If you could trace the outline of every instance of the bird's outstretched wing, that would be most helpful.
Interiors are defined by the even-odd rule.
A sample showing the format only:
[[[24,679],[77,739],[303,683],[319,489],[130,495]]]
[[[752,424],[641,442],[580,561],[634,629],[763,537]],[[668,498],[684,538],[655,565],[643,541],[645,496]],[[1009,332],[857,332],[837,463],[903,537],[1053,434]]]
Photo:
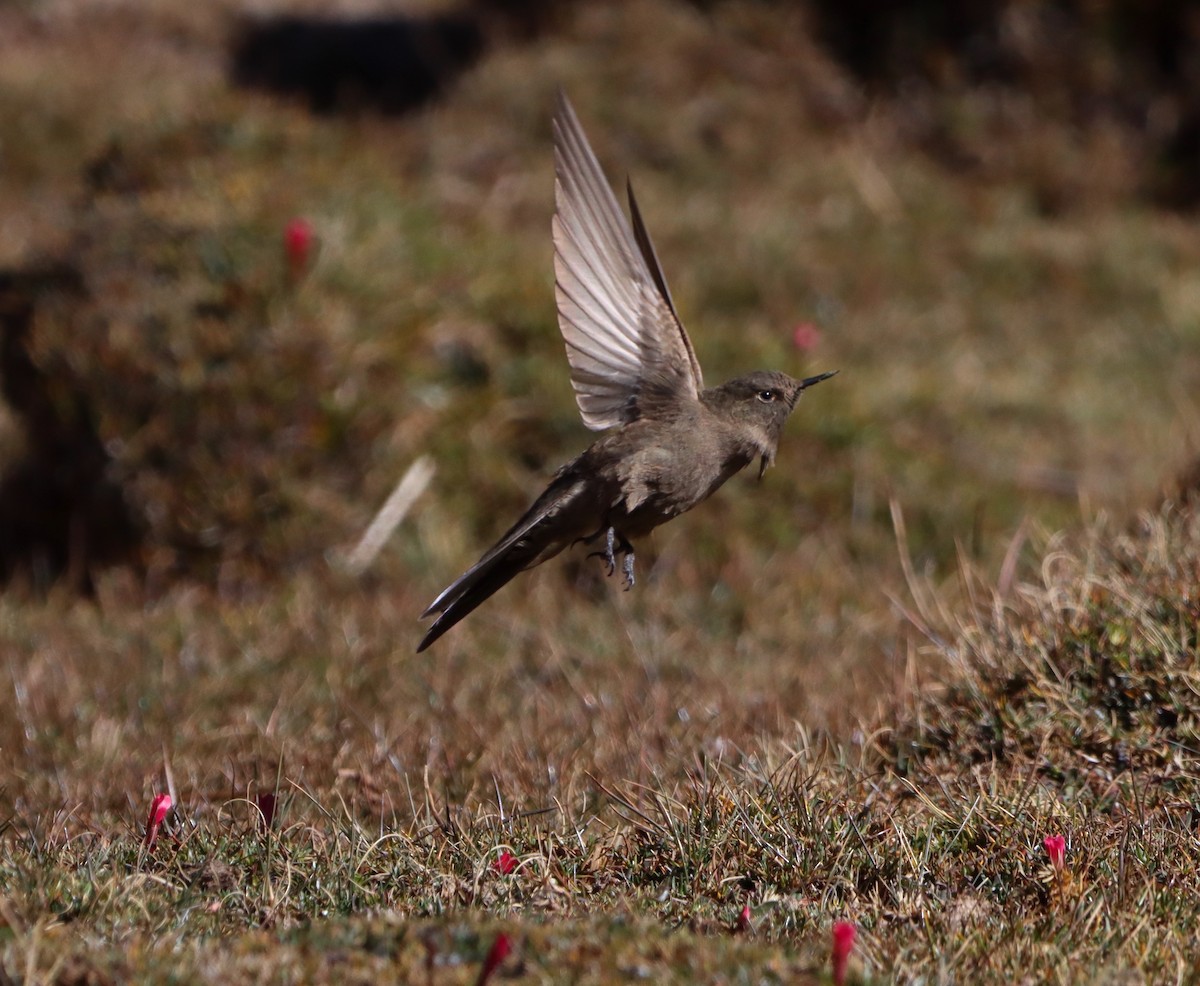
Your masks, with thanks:
[[[632,227],[621,212],[570,103],[561,92],[554,122],[556,178],[556,212],[553,223],[557,309],[579,408],[585,425],[597,431],[623,424],[644,415],[653,404],[662,409],[672,402],[695,400],[703,386],[701,370],[687,333],[679,320],[651,242],[629,187]]]

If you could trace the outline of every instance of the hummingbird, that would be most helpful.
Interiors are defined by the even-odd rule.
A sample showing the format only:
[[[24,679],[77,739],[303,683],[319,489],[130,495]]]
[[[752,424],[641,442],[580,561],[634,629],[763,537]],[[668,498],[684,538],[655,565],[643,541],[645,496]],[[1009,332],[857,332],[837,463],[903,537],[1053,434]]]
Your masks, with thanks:
[[[538,499],[480,559],[436,597],[421,617],[436,616],[416,650],[423,651],[522,571],[535,567],[578,542],[594,547],[612,576],[619,556],[626,590],[635,586],[635,540],[700,503],[757,457],[760,477],[774,461],[784,424],[804,390],[834,375],[836,370],[799,380],[779,371],[755,371],[706,390],[694,348],[679,317],[629,182],[627,186],[630,216],[626,221],[569,100],[560,90],[554,121],[556,211],[552,221],[556,307],[578,409],[586,428],[607,432],[577,457],[560,468]]]

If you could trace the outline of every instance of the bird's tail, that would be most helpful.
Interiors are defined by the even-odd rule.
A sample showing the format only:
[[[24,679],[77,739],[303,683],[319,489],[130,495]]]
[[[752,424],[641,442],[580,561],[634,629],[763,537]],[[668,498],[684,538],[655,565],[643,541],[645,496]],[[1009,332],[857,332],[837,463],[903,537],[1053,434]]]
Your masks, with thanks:
[[[529,558],[512,557],[522,555],[519,542],[508,550],[483,559],[447,588],[422,615],[422,619],[434,614],[439,614],[422,639],[417,649],[418,653],[423,651],[528,566]]]
[[[422,615],[422,619],[438,613],[437,618],[429,628],[417,649],[419,654],[522,571],[554,557],[577,538],[579,524],[575,516],[578,498],[584,487],[578,478],[564,469],[526,512],[477,563],[438,595]]]
[[[542,499],[490,550],[471,568],[444,590],[422,614],[422,618],[440,614],[426,633],[417,649],[419,654],[521,572],[557,555],[570,541],[552,537],[546,529],[543,503],[548,497],[545,493]]]

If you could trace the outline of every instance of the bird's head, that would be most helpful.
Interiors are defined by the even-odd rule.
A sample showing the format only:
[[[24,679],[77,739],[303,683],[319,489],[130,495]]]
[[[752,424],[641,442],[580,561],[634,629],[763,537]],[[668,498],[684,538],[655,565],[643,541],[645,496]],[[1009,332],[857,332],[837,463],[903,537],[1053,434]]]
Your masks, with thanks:
[[[779,371],[755,371],[727,382],[705,393],[704,400],[711,409],[730,424],[745,432],[746,438],[754,444],[761,456],[760,474],[773,462],[784,424],[804,390],[834,375],[837,370],[798,380]]]

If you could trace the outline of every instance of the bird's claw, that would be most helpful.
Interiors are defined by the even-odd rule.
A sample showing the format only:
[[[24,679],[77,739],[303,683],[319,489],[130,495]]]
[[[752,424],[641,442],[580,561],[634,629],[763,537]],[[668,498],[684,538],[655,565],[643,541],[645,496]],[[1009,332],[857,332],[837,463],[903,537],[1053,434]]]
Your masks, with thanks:
[[[602,558],[607,566],[607,574],[610,578],[616,571],[615,547],[616,537],[615,528],[609,527],[606,533],[605,546],[605,550],[599,550],[589,553],[587,557],[598,557]]]
[[[607,574],[610,578],[616,572],[616,556],[618,552],[622,555],[622,568],[626,592],[636,584],[634,569],[635,555],[631,544],[623,537],[618,535],[615,528],[609,527],[605,534],[605,549],[590,552],[587,557],[600,557],[607,567]]]
[[[625,580],[625,591],[632,589],[636,583],[634,572],[634,562],[635,558],[634,553],[630,550],[625,553],[622,566]]]
[[[589,553],[586,557],[588,558],[597,557],[602,559],[607,568],[606,575],[611,577],[615,571],[615,558],[609,555],[604,551],[597,550]]]

